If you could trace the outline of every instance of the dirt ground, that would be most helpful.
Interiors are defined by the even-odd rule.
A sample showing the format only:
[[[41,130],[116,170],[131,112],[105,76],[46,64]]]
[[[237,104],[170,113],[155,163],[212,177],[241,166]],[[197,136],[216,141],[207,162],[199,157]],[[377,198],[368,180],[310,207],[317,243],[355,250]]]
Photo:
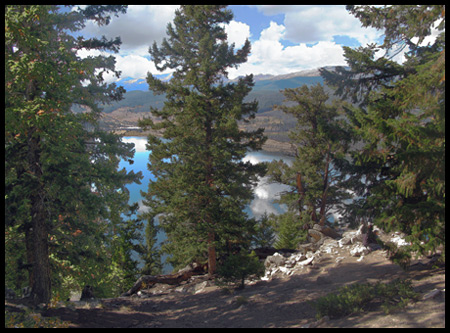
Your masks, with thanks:
[[[85,306],[81,308],[63,308],[47,310],[46,316],[57,316],[63,320],[70,322],[69,327],[127,327],[131,328],[148,327],[224,327],[228,328],[249,327],[287,327],[298,328],[312,325],[320,327],[445,327],[445,267],[432,269],[426,258],[406,272],[386,259],[382,251],[375,251],[366,256],[362,261],[358,262],[358,258],[348,257],[336,265],[333,255],[325,255],[315,267],[309,267],[300,273],[267,281],[260,281],[241,290],[228,293],[213,285],[206,288],[198,294],[175,292],[152,296],[148,298],[126,297],[101,300],[101,304],[91,308]],[[315,319],[316,312],[309,302],[336,290],[344,284],[362,283],[388,282],[396,278],[412,278],[414,289],[424,295],[435,289],[444,290],[436,297],[426,300],[421,300],[387,316],[380,309],[335,320],[327,320],[318,323]]]

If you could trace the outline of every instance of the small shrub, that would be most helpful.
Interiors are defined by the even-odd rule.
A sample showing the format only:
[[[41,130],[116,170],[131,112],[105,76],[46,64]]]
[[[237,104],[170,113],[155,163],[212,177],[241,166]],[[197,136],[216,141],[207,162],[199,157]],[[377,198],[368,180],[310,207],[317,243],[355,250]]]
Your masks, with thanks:
[[[401,247],[397,246],[395,243],[391,242],[385,242],[387,243],[383,243],[382,247],[388,252],[389,259],[394,263],[401,267],[405,271],[409,268],[411,260],[411,250],[409,246],[405,246]]]
[[[244,282],[246,278],[253,277],[259,277],[263,275],[265,270],[264,266],[253,251],[249,254],[242,251],[236,254],[233,254],[226,258],[222,264],[218,267],[217,274],[219,277],[218,284],[229,283],[236,284],[240,284],[238,288],[244,288]]]
[[[58,318],[48,317],[49,318],[42,317],[39,313],[35,313],[29,310],[22,312],[12,313],[8,311],[5,311],[5,328],[65,328],[69,327],[69,323],[62,321]]]
[[[317,311],[317,317],[318,319],[324,316],[328,316],[331,318],[339,318],[354,313],[358,313],[362,311],[364,305],[371,300],[374,290],[374,286],[369,284],[353,284],[355,285],[345,286],[339,289],[337,294],[332,293],[318,299],[313,305]]]
[[[317,313],[316,317],[319,319],[325,316],[332,318],[339,318],[351,314],[363,312],[367,307],[369,303],[375,300],[380,300],[382,309],[387,313],[397,309],[405,307],[411,300],[416,301],[419,296],[412,288],[411,281],[407,280],[396,280],[388,284],[376,283],[378,284],[356,284],[340,288],[337,293],[332,293],[320,298],[314,302],[310,302],[316,309]]]

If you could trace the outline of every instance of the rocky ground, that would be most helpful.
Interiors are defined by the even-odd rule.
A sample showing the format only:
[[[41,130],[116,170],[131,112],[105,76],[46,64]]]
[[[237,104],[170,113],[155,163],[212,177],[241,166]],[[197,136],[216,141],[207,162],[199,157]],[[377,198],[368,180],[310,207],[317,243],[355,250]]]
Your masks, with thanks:
[[[385,251],[377,249],[370,252],[362,250],[358,254],[355,249],[361,247],[357,231],[346,233],[340,240],[327,239],[316,252],[299,252],[292,254],[276,254],[266,259],[266,275],[262,280],[250,282],[244,290],[225,292],[205,276],[196,276],[178,286],[157,285],[148,290],[143,290],[132,296],[98,300],[90,303],[76,302],[48,310],[42,315],[47,316],[55,316],[67,322],[70,327],[255,327],[445,327],[445,266],[436,267],[433,259],[425,257],[414,261],[407,272],[387,260]],[[389,282],[397,278],[411,278],[415,290],[423,296],[419,301],[388,315],[376,308],[365,313],[332,320],[327,319],[319,321],[315,319],[316,311],[310,302],[335,291],[340,287],[355,283]],[[400,239],[399,235],[390,235],[388,237]]]

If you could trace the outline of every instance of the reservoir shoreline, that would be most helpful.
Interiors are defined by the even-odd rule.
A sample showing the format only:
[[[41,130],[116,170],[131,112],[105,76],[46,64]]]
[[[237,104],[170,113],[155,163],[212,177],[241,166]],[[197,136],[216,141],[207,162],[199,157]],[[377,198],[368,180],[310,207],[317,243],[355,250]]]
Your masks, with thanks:
[[[283,142],[275,140],[269,138],[263,146],[262,149],[263,152],[272,153],[278,153],[284,155],[291,156],[295,156],[295,151],[294,147],[291,143],[287,142]],[[122,137],[140,137],[145,138],[152,132],[146,131],[147,132],[142,131],[134,130],[119,130],[113,132]],[[153,133],[151,133],[157,136],[160,136],[159,133]]]

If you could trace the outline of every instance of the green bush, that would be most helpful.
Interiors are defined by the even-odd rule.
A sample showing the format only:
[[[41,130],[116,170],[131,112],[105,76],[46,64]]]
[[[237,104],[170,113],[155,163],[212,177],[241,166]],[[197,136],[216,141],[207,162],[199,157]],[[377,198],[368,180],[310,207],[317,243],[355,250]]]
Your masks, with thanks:
[[[316,301],[311,303],[317,311],[316,317],[319,319],[325,316],[332,318],[339,318],[348,315],[358,313],[365,311],[370,303],[375,300],[380,302],[382,308],[386,314],[396,309],[405,307],[411,301],[416,301],[419,295],[413,289],[409,280],[395,280],[388,284],[376,283],[378,284],[354,284],[340,288],[337,293],[332,293],[320,298]]]
[[[265,270],[264,266],[253,251],[249,254],[242,251],[238,253],[228,256],[218,268],[217,270],[217,274],[219,278],[217,282],[224,284],[231,283],[236,285],[240,283],[239,288],[244,288],[244,282],[246,278],[253,277],[259,277],[264,275]]]

